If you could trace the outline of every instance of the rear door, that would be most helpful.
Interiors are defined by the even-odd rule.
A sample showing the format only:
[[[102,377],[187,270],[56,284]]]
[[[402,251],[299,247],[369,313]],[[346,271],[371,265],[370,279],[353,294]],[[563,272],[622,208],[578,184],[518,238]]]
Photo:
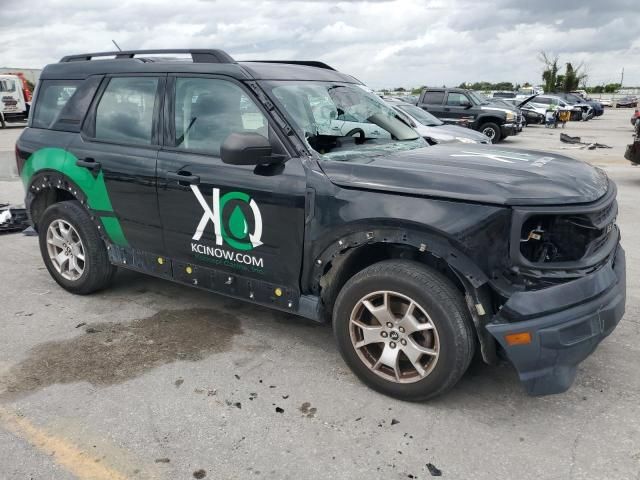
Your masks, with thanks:
[[[445,91],[439,90],[433,90],[429,91],[426,91],[422,98],[422,102],[420,105],[420,107],[428,111],[437,117],[442,119],[445,112],[443,103],[445,98]]]
[[[297,302],[302,258],[305,210],[306,174],[300,158],[291,158],[280,166],[229,165],[222,162],[220,155],[221,145],[229,134],[237,132],[255,132],[269,138],[275,152],[286,154],[282,142],[269,122],[268,116],[244,85],[229,78],[210,76],[169,75],[165,113],[165,145],[158,155],[158,197],[168,255],[173,261],[174,278],[225,293],[264,302]],[[280,294],[274,296],[277,287]]]
[[[86,172],[87,186],[90,190],[90,206],[101,222],[110,239],[116,244],[154,253],[163,253],[162,232],[156,194],[156,165],[159,148],[159,116],[166,75],[143,75],[111,76],[103,80],[84,122],[81,135],[76,135],[68,149],[75,158],[76,166]]]

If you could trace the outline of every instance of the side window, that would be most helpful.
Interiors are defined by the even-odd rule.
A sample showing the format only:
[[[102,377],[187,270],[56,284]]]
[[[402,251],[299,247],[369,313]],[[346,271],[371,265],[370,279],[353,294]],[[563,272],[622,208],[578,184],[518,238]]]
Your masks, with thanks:
[[[12,79],[0,79],[0,92],[4,92],[11,93],[16,91],[16,83],[17,82]]]
[[[423,103],[428,104],[434,104],[441,105],[444,99],[445,92],[441,91],[428,91],[430,92],[426,92],[424,96]]]
[[[75,92],[81,81],[45,81],[41,82],[38,88],[39,91],[34,108],[34,113],[32,126],[36,128],[50,128],[53,124],[58,115]]]
[[[121,78],[112,78],[109,82],[96,109],[95,134],[95,139],[117,142],[150,145],[152,141],[153,114],[159,78],[147,77],[123,77]]]
[[[533,102],[545,105],[550,105],[550,99],[545,97],[537,97],[535,98],[534,98]]]
[[[239,86],[225,80],[202,78],[176,78],[175,97],[175,147],[219,156],[222,143],[231,133],[254,132],[268,137],[268,122],[254,102]]]
[[[453,92],[448,94],[447,101],[447,105],[452,106],[461,106],[470,103],[469,100],[465,94]]]

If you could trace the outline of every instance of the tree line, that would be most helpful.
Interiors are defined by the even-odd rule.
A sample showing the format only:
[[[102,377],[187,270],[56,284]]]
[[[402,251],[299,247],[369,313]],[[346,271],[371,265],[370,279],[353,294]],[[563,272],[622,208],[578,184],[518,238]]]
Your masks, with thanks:
[[[576,66],[571,62],[565,62],[564,66],[559,63],[559,57],[550,55],[542,50],[538,57],[543,66],[542,75],[542,85],[545,92],[571,92],[581,88],[590,93],[615,93],[621,88],[621,84],[617,83],[588,87],[586,83],[588,78],[586,68],[582,62]],[[495,83],[484,81],[478,82],[463,82],[457,87],[481,91],[517,91],[523,87],[532,87],[531,83],[526,82],[522,85],[504,81]],[[394,91],[417,95],[427,86],[407,89],[401,87],[390,90],[386,89],[382,92]]]

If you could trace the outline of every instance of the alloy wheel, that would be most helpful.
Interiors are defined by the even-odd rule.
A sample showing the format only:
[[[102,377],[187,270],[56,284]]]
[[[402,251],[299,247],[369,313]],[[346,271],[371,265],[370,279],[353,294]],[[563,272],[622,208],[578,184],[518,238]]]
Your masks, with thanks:
[[[351,342],[360,359],[372,372],[386,380],[398,383],[412,383],[422,380],[432,372],[438,360],[440,349],[440,344],[437,330],[429,315],[417,302],[405,295],[390,291],[379,291],[367,295],[357,302],[351,314],[349,327]]]
[[[47,230],[46,238],[48,255],[55,270],[65,279],[73,281],[81,277],[84,271],[85,265],[85,252],[83,243],[76,229],[68,222],[64,220],[58,219],[51,222]]]
[[[495,132],[493,128],[487,128],[483,129],[482,133],[486,136],[487,136],[492,142],[495,136]]]

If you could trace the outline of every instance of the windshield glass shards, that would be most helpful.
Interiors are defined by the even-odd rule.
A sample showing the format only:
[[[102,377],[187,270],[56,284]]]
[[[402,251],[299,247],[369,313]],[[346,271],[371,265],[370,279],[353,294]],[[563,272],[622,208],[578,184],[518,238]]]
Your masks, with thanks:
[[[310,147],[327,159],[339,160],[343,161],[364,155],[369,156],[388,152],[427,146],[407,121],[381,99],[362,85],[309,81],[279,81],[266,84],[273,99],[278,104],[301,136],[306,140]]]

